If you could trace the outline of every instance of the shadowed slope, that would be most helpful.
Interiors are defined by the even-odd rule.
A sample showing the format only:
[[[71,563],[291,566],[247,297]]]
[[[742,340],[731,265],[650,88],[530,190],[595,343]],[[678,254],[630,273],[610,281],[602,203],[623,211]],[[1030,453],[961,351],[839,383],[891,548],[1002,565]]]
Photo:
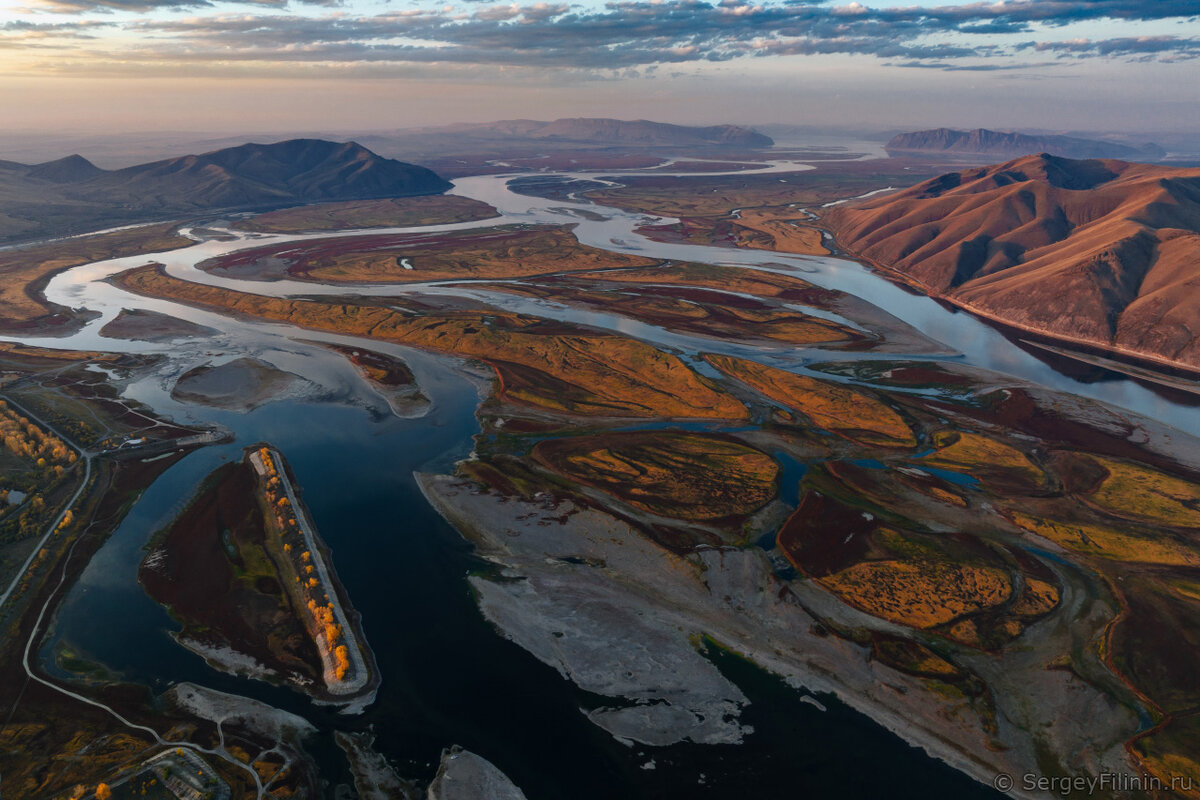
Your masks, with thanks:
[[[201,155],[192,155],[131,167],[102,175],[79,187],[80,195],[90,197],[117,189],[160,198],[171,206],[180,208],[223,207],[363,197],[396,196],[444,191],[450,185],[427,169],[380,157],[355,143],[337,143],[307,138],[267,145],[249,144]]]
[[[832,209],[824,220],[847,250],[896,272],[930,292],[1015,326],[1200,368],[1200,349],[1195,332],[1200,332],[1200,169],[1179,169],[1107,160],[1076,161],[1040,154],[993,166],[946,174],[900,192]]]
[[[77,155],[33,166],[0,161],[0,241],[93,230],[107,226],[213,210],[267,208],[314,202],[435,194],[447,190],[450,184],[428,169],[379,156],[356,143],[340,143],[311,139],[300,139],[271,144],[251,144],[108,171],[99,168]]]
[[[421,132],[449,134],[460,138],[465,136],[474,139],[490,137],[496,138],[579,143],[592,145],[685,146],[731,146],[757,148],[773,146],[773,139],[751,129],[732,125],[717,125],[705,127],[678,125],[647,120],[621,120],[609,118],[564,118],[551,121],[523,120],[508,120],[489,123],[456,125],[427,129]]]
[[[981,129],[965,130],[939,128],[898,134],[885,145],[886,150],[892,155],[931,154],[974,155],[989,156],[993,158],[1015,157],[1034,152],[1047,151],[1067,158],[1115,158],[1145,160],[1158,160],[1167,155],[1163,149],[1154,144],[1140,145],[1059,135],[1037,135]]]

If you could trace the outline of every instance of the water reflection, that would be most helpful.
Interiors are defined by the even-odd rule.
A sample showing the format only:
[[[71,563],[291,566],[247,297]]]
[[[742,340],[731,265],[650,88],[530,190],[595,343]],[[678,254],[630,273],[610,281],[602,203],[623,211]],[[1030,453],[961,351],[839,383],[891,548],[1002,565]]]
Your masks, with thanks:
[[[172,468],[146,492],[108,543],[94,557],[65,601],[42,657],[49,661],[60,639],[127,676],[158,687],[175,680],[191,680],[265,700],[332,726],[375,724],[382,751],[397,759],[429,759],[453,740],[481,751],[512,775],[531,797],[650,797],[649,778],[634,771],[632,755],[578,714],[580,699],[564,679],[494,633],[477,613],[462,575],[478,563],[418,494],[411,476],[414,470],[442,471],[471,449],[479,387],[454,359],[354,337],[299,330],[288,325],[240,320],[166,301],[138,297],[105,282],[112,274],[153,261],[164,263],[171,275],[198,282],[273,296],[346,294],[349,287],[293,281],[260,282],[227,278],[195,269],[198,262],[247,247],[328,236],[253,236],[233,230],[234,241],[205,240],[186,249],[84,265],[57,275],[45,290],[50,301],[101,312],[99,317],[68,338],[23,339],[33,345],[162,354],[163,362],[125,387],[125,394],[177,419],[223,426],[237,434],[235,443],[194,452]],[[148,538],[171,519],[205,474],[259,439],[272,441],[289,460],[377,653],[385,677],[378,703],[362,721],[333,720],[286,690],[216,673],[168,637],[176,624],[142,592],[135,575]],[[1194,434],[1200,432],[1197,410],[1123,378],[1089,383],[1020,348],[987,324],[891,283],[856,263],[835,259],[654,242],[636,232],[645,217],[605,208],[603,219],[576,213],[576,235],[584,244],[659,258],[728,264],[788,274],[860,297],[953,349],[951,355],[916,354],[928,358],[950,358],[1023,381],[1115,405]],[[748,345],[674,333],[625,316],[476,289],[472,286],[352,286],[353,293],[382,296],[411,292],[465,296],[503,308],[612,330],[688,354],[704,349],[800,368],[814,361],[879,356],[782,345]],[[199,363],[226,360],[249,354],[312,380],[323,391],[320,401],[292,399],[240,414],[181,403],[169,394],[175,377]],[[309,341],[355,345],[404,357],[434,406],[428,417],[409,421],[376,412],[378,399],[343,358]],[[454,193],[488,202],[502,211],[502,218],[455,225],[348,232],[337,235],[441,232],[515,223],[562,223],[561,209],[591,210],[590,203],[535,198],[510,192],[506,176],[479,176],[457,180]],[[98,331],[124,308],[154,311],[218,329],[215,337],[150,343],[102,338]],[[929,795],[970,796],[983,790],[896,740],[872,744],[871,760],[897,764]],[[784,731],[811,753],[836,755],[815,731],[849,731],[862,720],[828,699],[835,712],[796,726],[762,703],[752,706],[764,730]],[[683,745],[653,780],[676,787],[664,796],[694,797],[695,773],[709,762],[738,756]],[[792,768],[782,761],[772,766],[761,763],[738,785],[775,796],[793,786]],[[1168,433],[1153,434],[1162,446]]]

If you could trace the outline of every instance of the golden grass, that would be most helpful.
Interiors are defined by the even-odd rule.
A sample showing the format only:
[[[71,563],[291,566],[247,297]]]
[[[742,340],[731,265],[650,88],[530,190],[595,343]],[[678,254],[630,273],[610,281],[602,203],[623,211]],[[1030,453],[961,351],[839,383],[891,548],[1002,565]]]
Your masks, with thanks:
[[[839,385],[733,357],[709,354],[704,356],[706,361],[724,373],[746,384],[789,409],[806,416],[818,427],[865,444],[888,447],[913,447],[917,442],[911,430],[897,412],[870,396]]]
[[[796,344],[811,344],[850,341],[858,338],[854,332],[837,323],[786,309],[744,309],[730,306],[725,312],[747,323],[743,333],[748,337],[759,337]]]
[[[925,629],[947,624],[963,616],[1002,604],[1012,595],[1012,585],[1006,573],[998,568],[948,563],[919,559],[903,560],[864,561],[821,579],[821,583],[849,604],[875,616],[915,628]]]
[[[957,506],[961,508],[965,508],[968,502],[961,496],[954,493],[935,486],[928,486],[926,487],[919,487],[918,490],[939,501],[948,504]]]
[[[582,279],[600,280],[629,283],[644,283],[689,286],[737,292],[760,297],[777,297],[786,293],[810,293],[822,295],[832,294],[800,278],[760,270],[695,263],[676,263],[642,269],[627,269],[585,273],[575,276]]]
[[[352,251],[313,258],[298,264],[295,271],[324,282],[395,282],[402,283],[462,279],[502,279],[551,273],[654,265],[656,260],[606,251],[581,245],[570,230],[564,227],[539,227],[526,230],[498,229],[460,234],[428,242],[358,252]]]
[[[739,244],[751,248],[810,255],[827,255],[831,251],[824,245],[821,231],[807,223],[805,217],[795,209],[786,206],[742,209],[736,218],[735,227],[749,232],[739,236]]]
[[[1174,791],[1163,793],[1175,797],[1200,798],[1200,758],[1197,747],[1200,742],[1200,718],[1194,713],[1173,717],[1165,726],[1146,736],[1135,739],[1132,749],[1147,770],[1162,780],[1164,787],[1171,787],[1174,781]]]
[[[934,452],[917,462],[924,465],[956,471],[999,470],[1010,472],[1023,479],[1039,484],[1044,478],[1043,472],[1018,449],[986,436],[968,432],[943,430],[933,434]]]
[[[800,209],[805,206],[816,208],[827,201],[849,198],[889,185],[908,185],[926,174],[927,167],[906,170],[899,163],[887,169],[861,162],[825,162],[818,169],[793,174],[745,175],[697,178],[638,178],[623,186],[587,191],[585,196],[601,204],[661,216],[680,218],[683,224],[675,227],[690,241],[711,243],[719,239],[731,240],[740,247],[818,254],[827,252],[819,234]]]
[[[113,361],[120,358],[120,354],[73,350],[60,350],[27,345],[17,342],[0,342],[0,355],[9,355],[19,357],[73,362],[86,361]]]
[[[1076,552],[1122,562],[1178,566],[1200,566],[1200,552],[1165,535],[1156,535],[1151,529],[1123,530],[1091,523],[1068,522],[1036,517],[1016,510],[1007,510],[1006,515],[1018,526]]]
[[[1023,617],[1040,617],[1052,611],[1058,604],[1061,598],[1058,588],[1050,583],[1033,577],[1025,576],[1023,592],[1010,609],[1013,614]]]
[[[930,649],[916,642],[904,639],[880,638],[874,642],[875,655],[882,662],[905,673],[942,679],[954,678],[961,675],[962,671]]]
[[[1187,580],[1175,580],[1168,583],[1171,589],[1175,591],[1180,596],[1190,600],[1200,601],[1200,582]]]
[[[1176,785],[1180,797],[1196,799],[1200,797],[1200,761],[1188,754],[1176,753],[1164,753],[1157,756],[1146,757],[1143,760],[1149,770],[1159,777],[1164,786]]]
[[[749,414],[742,404],[695,373],[678,358],[635,340],[615,335],[581,332],[567,326],[511,314],[470,312],[416,316],[385,307],[275,298],[189,283],[165,275],[160,269],[149,267],[124,272],[117,281],[132,292],[259,318],[286,322],[309,329],[346,333],[412,345],[474,358],[494,366],[501,379],[500,394],[513,401],[545,410],[602,416],[743,419]]]
[[[61,270],[100,260],[181,248],[192,245],[193,241],[173,234],[176,223],[165,223],[96,235],[76,238],[0,252],[0,324],[13,325],[30,324],[54,314],[56,310],[36,295],[41,291],[38,285]]]
[[[658,294],[640,294],[628,288],[619,293],[605,290],[589,290],[557,281],[552,285],[533,285],[526,283],[477,284],[480,288],[503,293],[551,299],[558,302],[588,305],[675,331],[742,340],[764,339],[806,345],[857,341],[863,338],[861,334],[837,323],[786,308],[765,306],[749,308],[721,303],[719,294],[695,293],[702,296],[671,297]]]
[[[360,228],[417,226],[456,223],[487,219],[498,216],[496,209],[478,200],[452,195],[440,195],[339,202],[300,206],[260,214],[239,221],[232,226],[237,229],[273,233],[291,233],[355,229]]]
[[[1090,456],[1105,468],[1109,474],[1095,491],[1083,498],[1087,502],[1117,516],[1135,520],[1181,527],[1200,527],[1200,485],[1168,475],[1148,467],[1099,456]]]
[[[541,442],[533,449],[533,457],[565,478],[596,488],[640,509],[661,516],[691,520],[704,520],[749,514],[766,503],[775,495],[778,464],[767,454],[737,442],[708,435],[667,432],[638,432],[566,438]]]

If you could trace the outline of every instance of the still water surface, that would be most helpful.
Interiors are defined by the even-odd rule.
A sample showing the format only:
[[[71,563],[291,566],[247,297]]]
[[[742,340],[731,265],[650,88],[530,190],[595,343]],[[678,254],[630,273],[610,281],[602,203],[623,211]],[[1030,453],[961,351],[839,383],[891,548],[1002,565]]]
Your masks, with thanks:
[[[997,794],[930,758],[829,696],[822,712],[782,683],[731,657],[714,654],[713,659],[752,701],[744,720],[756,729],[741,746],[626,747],[587,721],[579,709],[595,703],[554,671],[500,636],[478,614],[465,579],[469,571],[487,568],[422,499],[411,476],[414,471],[444,471],[471,451],[480,388],[457,360],[376,342],[360,344],[408,360],[434,408],[422,419],[395,418],[341,357],[308,342],[315,340],[353,344],[356,339],[245,321],[128,294],[102,279],[134,266],[159,260],[177,277],[262,294],[346,294],[346,286],[233,280],[199,271],[194,265],[215,255],[278,241],[304,241],[308,236],[245,236],[231,242],[205,241],[183,250],[85,265],[58,275],[46,289],[50,300],[102,314],[69,339],[23,340],[44,346],[162,353],[163,366],[129,386],[127,394],[181,421],[217,424],[235,432],[234,443],[194,451],[148,488],[66,597],[42,655],[48,665],[59,641],[158,691],[183,679],[256,698],[307,717],[327,734],[313,749],[332,779],[345,779],[344,766],[327,737],[331,729],[374,729],[379,749],[412,776],[429,775],[442,747],[458,743],[497,763],[534,800],[559,798],[840,797],[993,797]],[[288,459],[378,659],[384,677],[376,703],[360,716],[347,717],[314,707],[295,692],[216,672],[169,638],[176,625],[141,589],[136,576],[147,539],[170,520],[205,475],[259,439],[272,442]],[[583,244],[654,257],[746,266],[790,273],[868,300],[948,347],[941,354],[917,353],[916,358],[947,358],[1118,407],[1192,434],[1200,432],[1198,411],[1117,376],[1103,383],[1081,383],[1028,353],[982,322],[894,285],[852,261],[651,242],[634,231],[643,216],[510,192],[504,175],[460,179],[453,192],[488,202],[502,211],[502,220],[389,231],[394,233],[457,230],[507,223],[573,223]],[[192,366],[252,355],[309,378],[315,391],[241,414],[177,403],[168,394],[173,379]],[[723,343],[675,334],[612,313],[583,311],[537,300],[442,286],[429,292],[467,294],[503,307],[619,331],[690,356],[702,347],[801,367],[814,361],[847,358],[845,353]],[[98,330],[124,307],[159,311],[218,329],[217,337],[156,345],[101,338]],[[422,291],[422,287],[354,287],[357,293],[384,295]],[[1165,449],[1179,433],[1150,426],[1146,436]],[[606,219],[584,219],[563,209],[596,210]]]

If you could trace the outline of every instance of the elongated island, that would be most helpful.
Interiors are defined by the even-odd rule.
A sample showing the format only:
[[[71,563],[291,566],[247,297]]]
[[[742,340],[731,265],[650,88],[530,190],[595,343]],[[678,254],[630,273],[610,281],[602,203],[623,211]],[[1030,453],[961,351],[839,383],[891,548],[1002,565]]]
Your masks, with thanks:
[[[225,465],[210,474],[186,509],[155,539],[141,567],[141,580],[148,593],[182,623],[176,639],[221,670],[271,681],[285,681],[322,703],[370,702],[378,685],[378,671],[356,615],[333,567],[330,555],[298,494],[295,481],[279,451],[262,443],[246,448],[242,462]]]

